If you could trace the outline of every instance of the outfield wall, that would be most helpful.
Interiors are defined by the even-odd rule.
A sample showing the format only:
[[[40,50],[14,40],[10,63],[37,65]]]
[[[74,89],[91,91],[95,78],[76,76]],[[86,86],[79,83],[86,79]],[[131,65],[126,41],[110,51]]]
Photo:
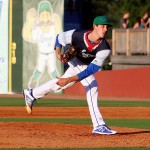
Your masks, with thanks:
[[[96,73],[95,77],[96,77],[98,82],[99,88],[99,96],[106,97],[118,97],[137,98],[150,98],[150,67],[145,67],[143,68],[128,69],[122,70],[105,71],[101,71],[97,73]],[[85,96],[85,90],[80,83],[78,83],[73,86],[69,88],[64,91],[64,95],[84,96]]]

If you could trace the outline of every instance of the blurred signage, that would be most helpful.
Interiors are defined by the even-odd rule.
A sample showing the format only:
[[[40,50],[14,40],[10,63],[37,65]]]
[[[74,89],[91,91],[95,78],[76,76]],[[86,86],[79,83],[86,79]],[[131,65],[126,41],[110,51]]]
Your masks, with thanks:
[[[56,76],[61,76],[62,72],[62,66],[60,62],[56,59],[55,50],[54,50],[56,35],[63,31],[63,22],[64,4],[64,0],[29,0],[23,0],[23,13],[24,19],[22,31],[23,43],[23,88],[34,88],[48,81],[48,80],[56,78]]]
[[[0,0],[0,93],[8,93],[8,18],[9,4],[8,0]]]
[[[2,0],[0,0],[0,23],[1,21],[1,14],[2,4]]]

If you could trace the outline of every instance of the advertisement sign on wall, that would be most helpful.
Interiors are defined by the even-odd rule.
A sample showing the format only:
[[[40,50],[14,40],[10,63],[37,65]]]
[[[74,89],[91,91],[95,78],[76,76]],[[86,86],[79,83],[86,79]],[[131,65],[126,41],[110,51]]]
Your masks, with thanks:
[[[0,22],[1,20],[1,16],[2,4],[2,0],[0,0]]]
[[[8,17],[9,5],[8,0],[0,0],[0,93],[8,93]]]
[[[46,82],[51,79],[56,78],[56,76],[61,76],[62,72],[61,64],[56,58],[56,56],[54,48],[55,43],[56,35],[62,32],[63,26],[64,3],[64,0],[35,0],[37,1],[33,0],[27,1],[29,0],[24,0],[23,3],[23,26],[22,30],[23,46],[23,88],[34,88]]]

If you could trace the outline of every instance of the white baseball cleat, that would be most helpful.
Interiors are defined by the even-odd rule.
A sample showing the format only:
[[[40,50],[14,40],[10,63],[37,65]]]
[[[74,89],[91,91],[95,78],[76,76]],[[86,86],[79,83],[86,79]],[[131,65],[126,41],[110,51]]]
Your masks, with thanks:
[[[91,132],[94,134],[99,134],[112,135],[117,133],[117,131],[113,130],[112,130],[105,125],[100,125],[102,126],[99,126]]]
[[[26,107],[27,112],[30,114],[32,113],[32,109],[33,103],[37,100],[30,94],[30,90],[25,89],[25,90],[22,91],[22,93],[24,96]]]

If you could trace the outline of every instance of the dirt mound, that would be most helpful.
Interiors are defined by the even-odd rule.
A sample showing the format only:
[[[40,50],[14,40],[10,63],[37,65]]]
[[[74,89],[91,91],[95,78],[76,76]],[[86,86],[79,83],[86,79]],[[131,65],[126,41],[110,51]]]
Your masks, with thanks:
[[[94,135],[90,132],[92,132],[92,125],[84,125],[62,124],[47,123],[17,122],[0,122],[0,147],[3,148],[85,148],[108,147],[150,147],[150,139],[147,137],[150,137],[150,130],[135,129],[119,127],[110,127],[113,129],[118,131],[118,134],[110,136],[106,135]],[[89,112],[87,107],[64,107],[66,108],[60,107],[34,107],[33,115],[28,115],[24,107],[0,107],[0,118],[60,118],[90,118]],[[117,108],[113,107],[109,108],[110,107],[102,107],[101,112],[105,118],[149,118],[150,109],[146,107],[129,108],[125,107]]]
[[[112,127],[113,129],[118,131],[118,134],[110,136],[106,135],[92,135],[91,131],[93,126],[89,125],[80,125],[62,124],[40,123],[17,123],[11,122],[13,123],[0,123],[0,142],[1,148],[80,148],[113,147],[150,147],[150,141],[148,137],[150,136],[150,131],[135,129],[124,128]]]

